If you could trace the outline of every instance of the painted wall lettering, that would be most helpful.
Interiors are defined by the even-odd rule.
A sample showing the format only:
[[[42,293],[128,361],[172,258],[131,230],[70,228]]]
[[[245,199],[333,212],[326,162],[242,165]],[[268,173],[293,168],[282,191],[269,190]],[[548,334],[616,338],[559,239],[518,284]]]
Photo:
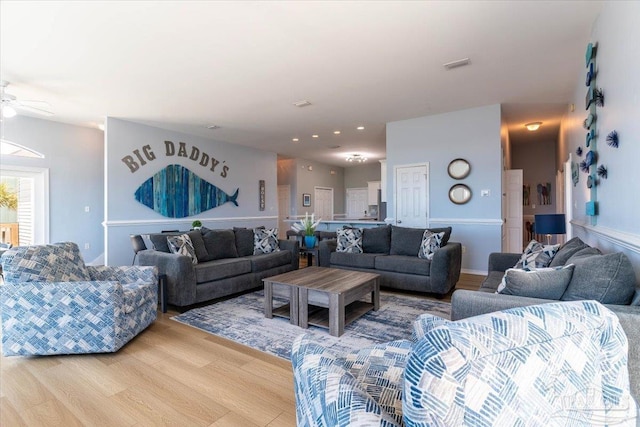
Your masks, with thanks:
[[[184,157],[196,162],[201,166],[206,167],[210,165],[210,171],[215,173],[216,168],[220,161],[194,146],[189,147],[191,148],[190,154],[186,143],[182,142],[178,142],[177,156]],[[176,155],[176,149],[175,144],[171,141],[165,141],[165,151],[167,157]],[[224,166],[220,175],[222,178],[226,178],[228,174],[229,168],[228,166]]]
[[[133,153],[136,157],[137,161],[130,155],[123,157],[122,160],[132,173],[136,172],[140,167],[147,164],[146,160],[151,161],[156,159],[155,155],[151,149],[150,145],[146,145],[142,147],[142,155],[139,149],[134,149]]]
[[[202,151],[197,146],[189,146],[184,142],[179,142],[177,148],[175,142],[164,140],[165,150],[165,157],[172,157],[174,156],[187,158],[203,167],[209,167],[210,172],[216,172],[216,168],[221,162],[209,154]],[[155,160],[156,156],[151,149],[150,145],[146,145],[139,149],[133,150],[132,155],[126,155],[121,160],[129,169],[133,173],[137,171],[151,161]],[[230,168],[224,163],[227,161],[222,161],[223,166],[219,174],[220,177],[225,178],[228,176]]]

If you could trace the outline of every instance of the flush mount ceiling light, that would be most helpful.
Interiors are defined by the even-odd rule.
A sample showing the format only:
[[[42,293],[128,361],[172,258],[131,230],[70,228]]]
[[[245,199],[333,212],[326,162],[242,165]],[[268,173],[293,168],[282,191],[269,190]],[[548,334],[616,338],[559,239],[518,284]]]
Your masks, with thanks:
[[[469,64],[470,64],[470,58],[464,58],[457,60],[453,61],[443,64],[446,70],[450,70],[459,67],[465,66]]]
[[[349,162],[355,162],[362,163],[368,160],[367,159],[367,158],[360,154],[354,154],[347,156],[345,160]]]
[[[293,105],[300,108],[312,105],[309,101],[305,100],[299,100],[301,101],[294,102]]]
[[[542,124],[542,122],[533,122],[525,124],[525,127],[530,131],[535,131],[539,129],[539,128]]]

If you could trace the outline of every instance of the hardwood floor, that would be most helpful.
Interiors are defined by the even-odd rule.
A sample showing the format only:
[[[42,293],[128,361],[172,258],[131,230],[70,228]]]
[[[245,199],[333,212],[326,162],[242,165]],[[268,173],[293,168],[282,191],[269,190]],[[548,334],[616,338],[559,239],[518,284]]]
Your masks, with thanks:
[[[36,357],[0,357],[0,426],[150,426],[165,425],[188,426],[295,426],[295,405],[291,364],[287,361],[170,320],[177,313],[170,311],[164,314],[159,312],[157,321],[115,354]],[[463,274],[456,286],[460,289],[478,289],[483,277]],[[450,301],[450,294],[442,300]]]

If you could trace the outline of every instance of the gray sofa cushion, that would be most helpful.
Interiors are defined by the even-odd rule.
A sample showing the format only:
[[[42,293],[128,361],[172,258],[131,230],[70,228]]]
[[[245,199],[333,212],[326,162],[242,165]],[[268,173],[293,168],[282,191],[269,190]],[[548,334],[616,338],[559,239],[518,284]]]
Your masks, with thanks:
[[[149,234],[149,238],[151,241],[155,250],[167,253],[171,253],[168,246],[167,237],[179,235],[184,234],[179,232],[173,232],[171,233],[157,233]]]
[[[561,300],[565,301],[578,300],[595,300],[604,304],[611,304],[626,305],[630,303],[635,292],[636,283],[634,270],[628,258],[622,253],[613,253],[604,255],[578,256],[579,252],[569,260],[575,265],[573,276]]]
[[[278,251],[269,253],[256,255],[248,257],[251,263],[251,268],[253,272],[258,272],[281,266],[286,265],[291,263],[291,256],[290,251]]]
[[[205,246],[205,244],[202,236],[202,232],[199,230],[193,230],[188,233],[192,244],[195,251],[196,259],[197,257],[198,262],[205,262],[211,259],[210,258]]]
[[[362,248],[364,253],[370,253],[389,254],[391,241],[391,227],[387,225],[379,227],[363,229],[362,242]]]
[[[572,277],[575,265],[569,265],[565,267],[546,268],[530,271],[515,269],[508,269],[504,276],[505,288],[500,291],[501,294],[556,300],[560,299],[564,293]]]
[[[590,247],[579,238],[575,237],[563,244],[553,258],[548,267],[553,267],[566,265],[568,260],[575,254],[579,251],[583,249]]]
[[[238,254],[236,248],[234,231],[230,230],[208,230],[203,236],[204,243],[210,260],[217,260],[227,258],[237,258]]]
[[[240,257],[248,256],[253,255],[254,249],[254,236],[253,229],[241,228],[234,228],[235,238],[235,243],[237,252]]]
[[[499,286],[503,277],[504,277],[505,271],[489,271],[487,276],[483,282],[479,290],[485,292],[495,292]]]
[[[332,252],[330,256],[330,262],[331,266],[343,266],[357,268],[364,268],[373,269],[375,265],[375,260],[378,255],[376,254],[359,253],[337,252]]]
[[[391,240],[390,253],[392,255],[399,255],[418,256],[419,251],[425,229],[391,226]],[[445,246],[449,240],[452,229],[451,227],[443,227],[439,228],[429,228],[429,230],[435,233],[445,232],[442,241],[441,246]]]
[[[249,259],[230,258],[220,259],[194,265],[194,267],[196,278],[196,283],[203,283],[235,276],[252,272],[251,271],[251,263]]]
[[[574,263],[576,259],[577,260],[583,258],[589,257],[597,255],[602,255],[602,252],[597,248],[591,247],[587,247],[582,249],[578,251],[567,260],[565,264],[569,264]]]
[[[375,260],[375,269],[383,271],[389,271],[399,273],[412,274],[424,276],[430,276],[431,260],[423,259],[417,257],[394,255],[390,255],[388,256],[378,256]]]
[[[405,227],[391,226],[391,238],[390,255],[400,255],[413,256],[417,258],[418,253],[424,232],[424,229],[410,228]]]

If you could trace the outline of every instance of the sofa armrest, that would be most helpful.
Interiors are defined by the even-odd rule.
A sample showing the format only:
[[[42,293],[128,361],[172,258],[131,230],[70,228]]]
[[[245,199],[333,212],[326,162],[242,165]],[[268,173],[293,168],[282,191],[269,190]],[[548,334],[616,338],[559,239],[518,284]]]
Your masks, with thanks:
[[[431,260],[430,277],[432,292],[440,294],[445,294],[454,288],[460,277],[462,249],[461,243],[450,241],[444,246],[434,252],[433,260]]]
[[[296,403],[296,412],[298,425],[311,426],[363,425],[382,425],[390,427],[400,426],[400,423],[384,410],[376,399],[365,390],[369,382],[375,394],[386,388],[375,382],[375,378],[366,376],[366,366],[359,366],[362,371],[357,377],[345,367],[344,355],[338,357],[335,353],[324,348],[307,335],[300,335],[294,341],[292,348],[291,359],[294,377],[294,388]],[[397,373],[403,366],[407,354],[403,354],[402,363],[390,357],[385,359],[382,355],[376,360],[378,373],[384,361],[397,368],[392,372]],[[390,404],[392,392],[385,393],[387,399],[384,403]],[[358,363],[367,362],[366,354],[357,359]],[[376,347],[378,353],[384,353],[382,344]],[[411,349],[405,341],[405,353]],[[366,348],[360,351],[366,353]]]
[[[282,250],[289,250],[291,254],[291,264],[294,270],[297,270],[299,267],[299,243],[297,240],[279,239],[279,248]]]
[[[453,294],[451,300],[451,320],[457,320],[511,308],[555,302],[559,301],[552,300],[533,298],[484,292],[465,290],[456,290]]]
[[[86,266],[92,280],[99,281],[117,281],[122,284],[135,283],[141,280],[145,283],[158,284],[158,274],[157,267],[153,266]]]
[[[19,282],[0,286],[0,309],[2,324],[3,355],[57,354],[87,352],[87,345],[92,352],[106,351],[115,346],[117,318],[124,308],[124,298],[122,286],[116,281],[81,281],[77,282]],[[106,347],[94,348],[96,342]]]
[[[319,242],[318,259],[318,265],[321,267],[330,267],[330,259],[331,253],[336,251],[337,247],[337,239],[327,239]]]
[[[159,275],[165,274],[167,278],[166,280],[167,290],[167,302],[179,306],[186,306],[196,302],[196,280],[195,271],[193,267],[192,261],[188,256],[168,253],[154,250],[145,250],[138,252],[138,257],[140,265],[147,266],[156,266]]]
[[[505,272],[509,268],[514,267],[519,260],[522,254],[516,253],[502,253],[496,252],[489,255],[488,267],[488,271],[498,271]]]

